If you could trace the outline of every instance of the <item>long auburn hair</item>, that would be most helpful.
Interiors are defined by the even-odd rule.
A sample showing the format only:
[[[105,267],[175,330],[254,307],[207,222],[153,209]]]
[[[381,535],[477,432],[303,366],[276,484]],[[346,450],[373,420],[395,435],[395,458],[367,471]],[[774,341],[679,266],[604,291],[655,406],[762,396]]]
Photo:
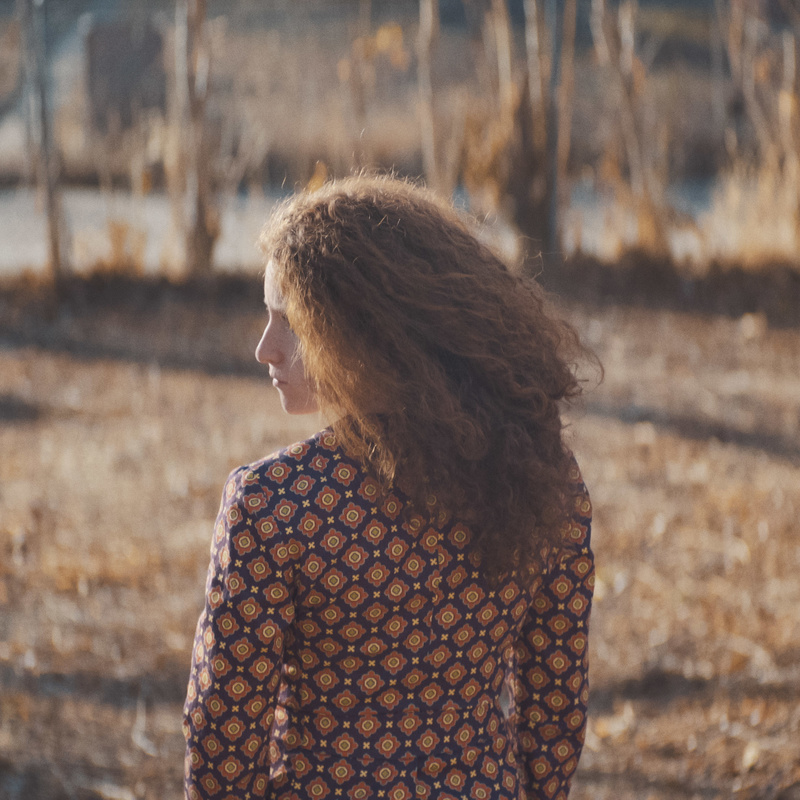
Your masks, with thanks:
[[[416,513],[455,517],[470,526],[472,555],[491,581],[513,572],[525,583],[537,577],[545,559],[559,549],[574,490],[569,474],[574,461],[563,440],[559,404],[582,393],[574,368],[584,351],[574,330],[553,314],[538,282],[511,273],[501,260],[477,239],[466,220],[429,191],[396,178],[359,176],[330,182],[314,192],[300,192],[278,207],[263,231],[260,244],[284,298],[288,321],[298,338],[306,371],[341,446],[372,470],[385,490],[394,484],[409,495]]]

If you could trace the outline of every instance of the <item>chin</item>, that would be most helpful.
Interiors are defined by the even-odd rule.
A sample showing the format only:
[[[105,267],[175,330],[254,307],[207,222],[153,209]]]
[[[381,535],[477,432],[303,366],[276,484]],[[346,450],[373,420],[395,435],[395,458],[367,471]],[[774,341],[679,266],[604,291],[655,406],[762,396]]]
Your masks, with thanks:
[[[316,413],[318,409],[314,406],[310,407],[303,406],[299,407],[288,406],[284,406],[284,412],[289,415],[293,415],[297,416],[302,415],[308,415]]]
[[[288,397],[281,392],[281,404],[284,412],[290,415],[304,415],[313,414],[318,411],[318,407],[315,401],[304,398],[300,400],[296,398]]]

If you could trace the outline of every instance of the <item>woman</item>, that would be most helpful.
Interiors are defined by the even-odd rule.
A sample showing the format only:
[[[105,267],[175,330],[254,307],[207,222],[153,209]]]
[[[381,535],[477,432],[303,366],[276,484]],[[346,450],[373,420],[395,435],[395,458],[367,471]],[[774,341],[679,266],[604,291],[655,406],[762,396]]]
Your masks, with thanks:
[[[255,356],[267,366],[287,413],[323,412],[332,422],[329,429],[231,474],[225,489],[212,545],[206,605],[198,624],[185,715],[187,797],[191,798],[487,798],[565,798],[580,755],[586,722],[588,621],[593,582],[589,500],[573,458],[563,442],[559,403],[580,394],[571,359],[582,354],[574,331],[550,315],[538,285],[510,274],[453,210],[419,188],[394,179],[361,177],[338,181],[291,199],[274,215],[262,237],[268,322]]]

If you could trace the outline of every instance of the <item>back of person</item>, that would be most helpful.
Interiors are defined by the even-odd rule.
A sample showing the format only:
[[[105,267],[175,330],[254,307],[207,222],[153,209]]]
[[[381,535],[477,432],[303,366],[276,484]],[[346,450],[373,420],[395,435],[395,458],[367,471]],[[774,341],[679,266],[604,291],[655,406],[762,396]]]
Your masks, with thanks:
[[[197,637],[206,642],[223,637],[212,677],[193,672],[195,709],[199,709],[203,681],[216,683],[204,721],[192,729],[198,784],[204,771],[224,793],[247,777],[247,763],[263,742],[251,729],[269,730],[275,715],[269,760],[252,770],[252,796],[262,796],[269,778],[274,798],[332,797],[519,798],[518,765],[528,788],[554,798],[568,786],[582,745],[587,697],[585,661],[593,569],[589,541],[590,506],[576,466],[576,502],[565,551],[538,585],[526,591],[511,578],[493,589],[469,558],[470,529],[453,518],[433,527],[407,511],[407,500],[399,491],[377,501],[377,482],[338,449],[333,433],[325,432],[233,474],[227,486],[215,541],[232,549],[215,549],[209,577],[209,597],[227,590],[231,596],[217,626],[211,613],[201,620]],[[510,666],[516,666],[516,712],[513,716],[500,706],[501,691]],[[257,628],[252,622],[264,612],[269,620]],[[231,779],[223,785],[212,768],[219,753],[216,772]],[[235,591],[253,582],[257,592]]]
[[[297,305],[271,260],[264,289],[270,320],[258,348],[288,413],[309,413],[325,402],[334,422],[317,435],[231,473],[225,488],[212,542],[205,608],[198,623],[185,711],[186,795],[190,800],[240,798],[457,799],[566,798],[583,744],[588,696],[587,634],[594,575],[590,541],[591,505],[577,465],[562,443],[557,401],[578,390],[555,341],[569,331],[544,317],[533,289],[533,311],[510,293],[516,283],[498,275],[510,304],[505,313],[531,328],[509,346],[490,333],[504,313],[494,300],[471,312],[460,285],[476,281],[457,265],[434,277],[440,287],[419,294],[402,269],[394,279],[378,269],[365,273],[359,252],[344,253],[355,222],[339,223],[335,203],[350,203],[370,227],[375,204],[410,197],[409,226],[429,211],[459,232],[424,196],[405,185],[358,180],[297,203],[278,226],[299,271]],[[393,279],[418,307],[404,324],[416,327],[407,339],[408,367],[397,350],[389,363],[379,332],[372,337],[362,319],[395,290]],[[486,323],[489,335],[477,335],[472,353],[445,342],[453,327]],[[340,259],[339,266],[302,248],[323,240],[308,217],[322,218],[326,249]],[[373,280],[381,289],[360,307],[357,291],[343,303],[337,281],[370,291]],[[424,237],[400,233],[401,243],[417,256]],[[391,242],[371,257],[405,261]],[[481,251],[475,269],[503,270]],[[480,246],[467,236],[458,245],[467,257]],[[302,327],[317,309],[319,331]],[[420,258],[422,281],[435,257]],[[319,267],[320,295],[308,289]],[[539,358],[541,375],[523,374]],[[427,314],[435,331],[420,334]],[[408,302],[393,300],[400,319]]]

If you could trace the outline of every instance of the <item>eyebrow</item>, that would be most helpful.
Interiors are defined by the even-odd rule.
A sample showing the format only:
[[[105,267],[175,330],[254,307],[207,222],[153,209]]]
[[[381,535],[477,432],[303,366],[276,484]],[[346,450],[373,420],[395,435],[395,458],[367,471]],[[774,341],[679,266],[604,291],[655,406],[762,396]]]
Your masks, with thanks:
[[[267,311],[272,312],[278,314],[286,315],[286,311],[285,307],[270,305],[266,297],[262,300]]]

